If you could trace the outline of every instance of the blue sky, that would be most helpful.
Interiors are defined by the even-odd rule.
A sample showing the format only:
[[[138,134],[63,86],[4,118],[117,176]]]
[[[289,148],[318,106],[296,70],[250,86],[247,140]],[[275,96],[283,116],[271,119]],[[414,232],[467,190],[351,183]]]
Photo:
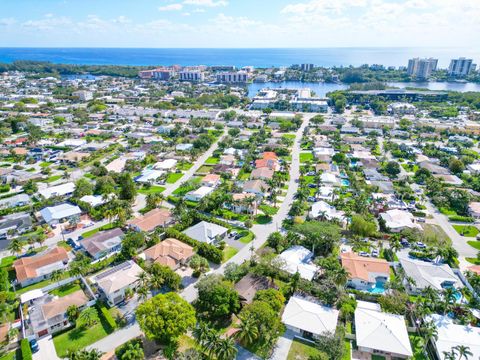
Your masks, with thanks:
[[[362,46],[403,46],[480,47],[480,0],[2,0],[0,7],[0,46],[79,47],[339,47]]]

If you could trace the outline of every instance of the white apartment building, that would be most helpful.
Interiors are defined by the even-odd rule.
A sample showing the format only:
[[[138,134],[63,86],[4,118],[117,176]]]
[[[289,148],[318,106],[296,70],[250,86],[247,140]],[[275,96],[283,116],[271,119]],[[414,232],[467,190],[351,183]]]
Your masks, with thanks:
[[[205,73],[201,71],[181,71],[179,74],[179,80],[182,81],[188,81],[201,82],[205,81]]]
[[[465,76],[469,74],[476,69],[476,64],[473,64],[473,60],[471,59],[467,59],[463,57],[459,57],[461,58],[451,60],[450,65],[448,70],[448,74],[452,76]]]
[[[438,59],[430,58],[426,58],[422,59],[418,58],[414,58],[409,60],[407,70],[408,75],[414,76],[418,78],[425,79],[429,77],[433,71],[436,71],[438,63]]]
[[[238,71],[236,72],[226,72],[218,73],[216,76],[216,81],[219,83],[244,83],[248,81],[248,73],[247,73],[243,71]]]
[[[84,101],[88,101],[93,99],[93,92],[85,90],[80,90],[72,93],[73,96],[79,98],[79,100]]]

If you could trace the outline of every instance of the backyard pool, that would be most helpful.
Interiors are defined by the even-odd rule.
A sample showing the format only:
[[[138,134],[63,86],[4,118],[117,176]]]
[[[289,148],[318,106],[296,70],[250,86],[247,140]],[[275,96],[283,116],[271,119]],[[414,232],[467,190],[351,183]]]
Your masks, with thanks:
[[[385,292],[384,283],[380,282],[377,282],[374,287],[373,287],[366,291],[370,292],[368,293],[379,294],[383,294]]]
[[[350,186],[350,181],[346,179],[341,179],[341,185],[344,186],[348,186],[346,187]]]

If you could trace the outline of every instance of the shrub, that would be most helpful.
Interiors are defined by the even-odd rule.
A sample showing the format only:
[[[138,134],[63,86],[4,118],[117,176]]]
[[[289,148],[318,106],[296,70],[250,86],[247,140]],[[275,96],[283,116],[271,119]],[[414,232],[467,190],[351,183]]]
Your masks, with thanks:
[[[449,220],[455,222],[460,222],[473,223],[474,221],[475,220],[471,217],[458,215],[452,215],[448,216]]]
[[[108,310],[106,306],[103,302],[99,302],[98,304],[99,310],[100,308],[101,313],[105,320],[111,328],[113,330],[117,328],[117,324],[115,320]]]
[[[32,360],[32,354],[29,342],[27,338],[25,338],[21,340],[21,347],[22,359],[25,360]]]

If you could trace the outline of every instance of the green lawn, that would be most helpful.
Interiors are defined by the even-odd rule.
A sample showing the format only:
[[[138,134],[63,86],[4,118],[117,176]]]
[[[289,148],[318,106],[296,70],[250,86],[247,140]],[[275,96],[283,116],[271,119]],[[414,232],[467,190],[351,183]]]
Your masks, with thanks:
[[[288,134],[283,134],[282,136],[283,138],[292,139],[292,140],[296,138],[296,135],[295,134],[287,133]]]
[[[463,236],[468,237],[474,237],[480,232],[475,226],[467,225],[466,226],[462,225],[452,225],[455,230],[461,235],[463,234]]]
[[[268,215],[272,216],[274,215],[278,212],[278,208],[264,204],[262,205],[260,205],[259,208],[265,215]]]
[[[64,248],[67,252],[72,250],[72,247],[64,241],[62,240],[57,243],[57,246]]]
[[[231,258],[238,253],[238,250],[235,248],[227,245],[223,251],[223,261],[225,262],[229,260]]]
[[[466,260],[470,263],[476,265],[480,265],[480,259],[467,257]]]
[[[294,339],[290,348],[288,355],[287,360],[307,360],[320,354],[320,350],[316,349],[313,344],[309,344],[298,339]]]
[[[205,162],[205,164],[212,165],[218,164],[220,160],[219,158],[215,157],[209,157]]]
[[[152,194],[161,193],[166,189],[165,187],[153,185],[148,188],[142,188],[138,190],[138,193],[145,195]]]
[[[62,297],[70,294],[81,289],[80,285],[75,282],[72,282],[65,285],[59,287],[51,291],[50,294],[60,297]]]
[[[5,257],[0,260],[0,267],[10,267],[16,259],[18,257],[14,256],[7,256],[9,257]]]
[[[170,173],[167,177],[166,182],[172,184],[179,180],[183,175],[183,173]]]
[[[271,222],[272,220],[273,219],[269,216],[263,215],[257,215],[255,218],[254,222],[257,224],[267,224]]]
[[[97,228],[85,232],[81,235],[84,239],[85,238],[89,237],[101,231],[113,229],[115,226],[115,224],[113,223],[109,223],[107,224],[106,224]]]
[[[299,158],[301,163],[305,163],[313,160],[313,154],[311,152],[307,152],[305,153],[300,153],[300,154]]]
[[[62,178],[62,175],[56,175],[52,176],[46,179],[45,181],[48,183],[54,182]]]
[[[305,176],[303,176],[304,181],[305,179],[305,184],[311,184],[315,183],[315,176],[311,176],[307,175]]]
[[[212,166],[204,165],[202,165],[197,171],[198,174],[205,174],[205,175],[210,173],[213,168]]]
[[[453,210],[443,207],[440,207],[439,209],[440,213],[444,214],[445,215],[457,215],[457,213]]]
[[[42,168],[45,168],[50,166],[52,163],[50,162],[42,162],[38,165]]]
[[[1,357],[0,356],[0,360],[14,360],[18,359],[19,360],[22,358],[20,349],[18,350],[16,351],[12,351],[10,352]],[[18,351],[18,355],[17,352],[17,351]]]
[[[480,250],[480,241],[468,241],[467,243],[471,246],[478,250]]]
[[[443,230],[440,226],[433,224],[427,224],[423,223],[421,224],[424,233],[425,241],[428,245],[435,246],[442,246],[451,245],[451,240],[447,234]]]
[[[250,173],[248,172],[241,172],[238,177],[238,180],[245,181],[249,179],[250,175]]]
[[[250,243],[254,238],[254,234],[250,231],[245,230],[240,232],[240,234],[243,236],[239,240],[241,243],[246,244]]]
[[[67,331],[58,335],[53,338],[54,343],[57,354],[60,358],[65,358],[69,351],[75,351],[86,347],[107,336],[109,333],[103,325],[100,323],[88,328],[80,326]]]
[[[189,170],[193,165],[192,163],[184,163],[182,164],[177,164],[177,169],[185,171]]]
[[[30,285],[26,287],[20,288],[16,290],[17,295],[20,295],[27,292],[31,290],[38,289],[42,288],[52,283],[52,281],[51,279],[47,279],[40,282]]]

